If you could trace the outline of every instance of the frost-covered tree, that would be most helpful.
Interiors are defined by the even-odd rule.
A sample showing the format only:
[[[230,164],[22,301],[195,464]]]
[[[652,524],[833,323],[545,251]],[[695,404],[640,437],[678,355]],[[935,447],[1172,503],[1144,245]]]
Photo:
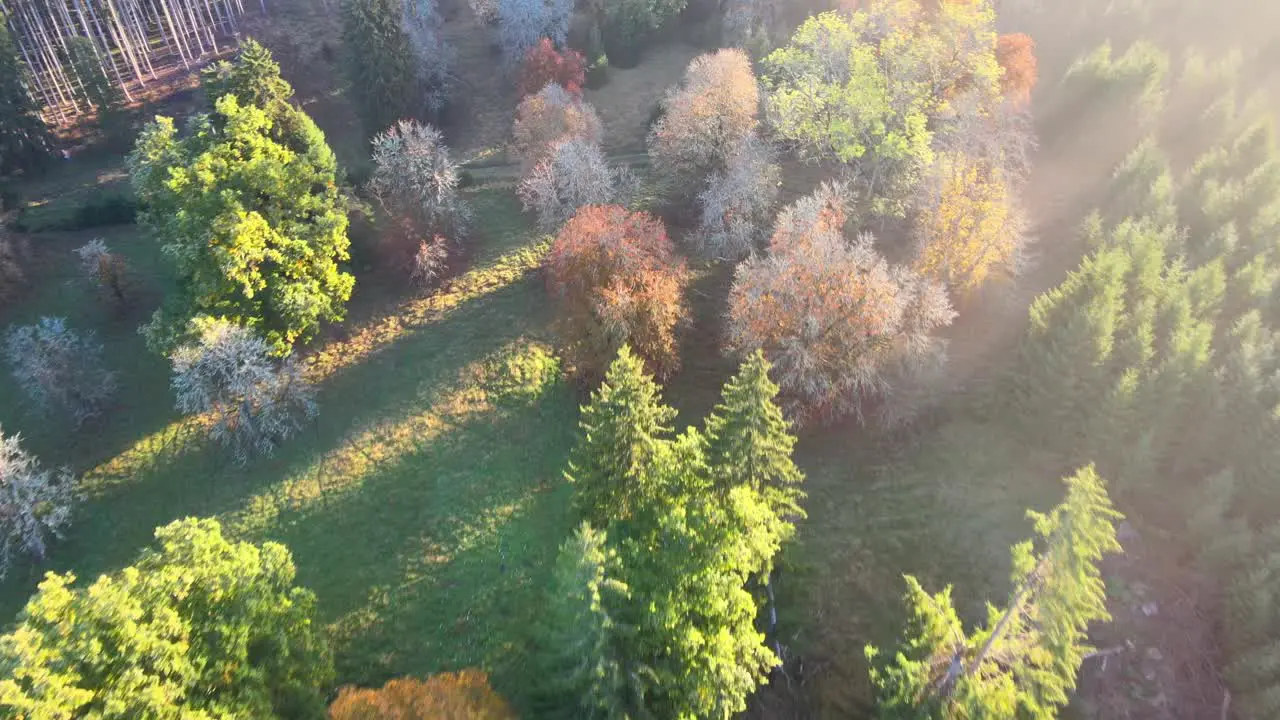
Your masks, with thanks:
[[[635,179],[626,167],[610,167],[599,146],[579,138],[566,138],[554,144],[549,155],[536,165],[520,183],[518,194],[526,210],[537,213],[540,229],[553,232],[580,208],[587,205],[617,203],[626,204],[635,187]]]
[[[402,21],[415,62],[414,68],[420,84],[426,111],[431,117],[438,117],[443,110],[457,82],[454,70],[456,51],[443,37],[443,18],[439,11],[437,0],[404,0]]]
[[[663,102],[663,115],[654,126],[648,138],[648,147],[656,172],[663,181],[673,184],[676,192],[698,187],[712,173],[725,170],[729,160],[756,129],[759,94],[749,58],[741,50],[725,49],[695,58],[688,67],[682,85],[670,91]]]
[[[103,349],[92,331],[79,333],[67,327],[65,318],[44,317],[35,325],[12,327],[6,338],[5,353],[15,380],[39,411],[64,411],[77,425],[100,415],[117,388],[115,374],[106,370],[102,362]]]
[[[112,252],[102,238],[95,238],[74,251],[80,261],[81,274],[89,283],[106,293],[111,300],[118,304],[124,304],[126,300],[127,277],[128,273],[127,265],[122,257]]]
[[[574,0],[498,0],[497,9],[499,39],[509,66],[514,67],[524,61],[529,51],[535,47],[543,37],[549,38],[557,45],[563,45],[567,38],[574,7]]]
[[[578,96],[555,84],[549,84],[535,94],[525,97],[517,107],[513,130],[512,154],[520,161],[523,173],[527,173],[549,155],[554,144],[566,138],[578,138],[593,144],[599,144],[603,136],[603,127],[595,110]]]
[[[51,539],[58,538],[69,521],[75,500],[75,479],[67,468],[52,470],[42,468],[39,460],[22,449],[19,435],[5,436],[0,428],[0,581],[4,578],[18,553],[23,552],[39,563],[45,558]]]
[[[442,234],[458,239],[466,233],[470,218],[470,210],[459,194],[460,167],[451,157],[442,135],[436,128],[410,120],[401,120],[373,139],[373,156],[374,170],[369,183],[369,190],[389,212],[413,216],[423,233]]]
[[[876,250],[869,235],[848,242],[841,231],[846,222],[842,188],[827,185],[780,213],[768,252],[751,258],[738,267],[730,297],[728,344],[732,352],[747,353],[760,349],[772,364],[789,410],[798,421],[828,420],[850,415],[864,419],[869,402],[886,419],[908,414],[912,396],[903,393],[940,362],[943,348],[931,331],[950,323],[955,314],[942,287],[903,267],[890,265]]]
[[[749,255],[763,239],[768,229],[768,223],[778,196],[781,176],[778,166],[773,163],[772,151],[766,142],[752,135],[747,138],[730,158],[724,171],[714,173],[698,197],[701,213],[699,228],[692,237],[697,249],[704,257],[737,260]]]
[[[193,323],[196,342],[178,348],[172,355],[173,373],[171,384],[176,395],[176,409],[187,414],[211,414],[210,435],[221,444],[230,448],[236,461],[243,464],[256,455],[271,455],[279,444],[300,431],[303,420],[318,414],[313,389],[293,359],[272,360],[267,344],[250,330],[222,320],[205,320]]]

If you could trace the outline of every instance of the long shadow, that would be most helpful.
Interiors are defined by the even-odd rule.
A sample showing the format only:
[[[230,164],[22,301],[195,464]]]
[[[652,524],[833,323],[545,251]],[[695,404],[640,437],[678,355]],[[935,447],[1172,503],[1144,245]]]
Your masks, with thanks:
[[[560,474],[574,434],[578,400],[569,385],[557,381],[535,398],[486,406],[455,425],[446,421],[443,431],[363,479],[358,488],[331,502],[315,502],[305,511],[287,517],[264,534],[293,548],[301,583],[317,591],[323,616],[333,627],[340,682],[375,686],[394,676],[426,674],[476,665],[492,671],[497,688],[516,699],[531,681],[527,659],[529,632],[540,616],[547,578],[559,545],[569,532],[568,490]]]

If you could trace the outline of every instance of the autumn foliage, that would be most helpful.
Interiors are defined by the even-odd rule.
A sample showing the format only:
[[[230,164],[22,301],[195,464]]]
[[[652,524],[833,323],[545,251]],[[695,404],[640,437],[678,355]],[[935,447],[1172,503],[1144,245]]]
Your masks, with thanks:
[[[534,94],[524,98],[517,108],[513,129],[512,154],[520,161],[524,174],[550,155],[554,145],[560,140],[577,138],[597,145],[602,139],[603,129],[599,118],[593,108],[579,97],[557,84],[549,84]]]
[[[1001,79],[1001,88],[1004,95],[1016,104],[1024,105],[1030,101],[1030,97],[1038,78],[1038,65],[1035,53],[1035,41],[1029,36],[1022,33],[1000,35],[997,43],[996,54],[997,60],[1003,71]]]
[[[444,673],[432,676],[424,681],[413,678],[399,678],[388,681],[381,689],[367,689],[350,686],[344,687],[329,708],[329,719],[337,720],[514,720],[517,716],[508,703],[490,687],[487,676],[484,672],[469,669],[454,673]]]
[[[585,82],[585,61],[582,54],[574,50],[566,48],[563,52],[557,50],[550,39],[544,37],[538,45],[529,50],[522,66],[517,85],[521,97],[537,93],[549,84],[557,84],[573,95],[581,96],[581,89]]]
[[[675,255],[673,245],[660,221],[645,213],[632,213],[619,206],[595,205],[582,208],[560,231],[551,249],[547,263],[549,292],[560,304],[559,328],[566,357],[589,382],[603,373],[623,345],[629,345],[655,375],[666,376],[678,368],[677,328],[687,316],[683,295],[688,276],[684,262]]]
[[[955,289],[970,289],[982,285],[994,271],[1016,272],[1025,238],[1021,217],[1013,203],[1009,186],[1005,178],[986,163],[961,156],[948,156],[938,161],[920,207],[917,222],[918,248],[916,267],[919,272]]]
[[[877,402],[882,413],[895,416],[907,414],[895,395],[912,372],[938,358],[938,347],[929,336],[930,330],[949,324],[954,315],[942,287],[926,281],[908,269],[889,265],[877,252],[869,235],[849,243],[841,233],[847,219],[839,187],[825,186],[814,195],[800,201],[780,214],[768,254],[752,257],[739,266],[730,297],[728,347],[743,354],[761,349],[772,363],[790,413],[799,422],[828,421],[852,414],[862,420],[868,401]]]
[[[724,170],[729,159],[756,128],[759,93],[749,58],[742,50],[724,49],[694,58],[688,67],[683,84],[669,93],[663,103],[664,114],[654,127],[648,139],[649,151],[658,173],[683,186],[698,185],[711,173]]]

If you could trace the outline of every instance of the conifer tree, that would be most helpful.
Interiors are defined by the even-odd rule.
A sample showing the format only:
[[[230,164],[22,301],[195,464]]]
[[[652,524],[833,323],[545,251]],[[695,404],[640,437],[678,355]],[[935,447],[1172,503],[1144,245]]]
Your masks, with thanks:
[[[717,488],[722,492],[741,486],[748,487],[763,496],[769,506],[779,518],[805,517],[799,504],[804,494],[799,488],[805,477],[791,459],[796,440],[776,401],[780,389],[768,376],[771,366],[760,350],[749,355],[737,374],[724,387],[721,401],[706,421],[707,461]]]
[[[1114,524],[1122,518],[1110,502],[1101,479],[1090,465],[1066,480],[1067,500],[1046,514],[1029,511],[1041,548],[1030,540],[1013,547],[1013,592],[1005,608],[989,607],[988,623],[967,636],[950,600],[950,588],[930,596],[913,577],[907,575],[909,620],[895,657],[882,656],[874,646],[866,648],[881,718],[1029,718],[1053,720],[1074,687],[1077,670],[1088,651],[1086,630],[1090,622],[1110,619],[1105,604],[1105,587],[1097,564],[1105,554],[1120,551]]]
[[[96,110],[98,128],[110,146],[126,139],[129,128],[129,119],[124,108],[125,97],[119,88],[106,74],[96,54],[92,40],[84,37],[74,37],[66,42],[66,52],[70,66],[80,81],[84,97]]]
[[[593,392],[590,403],[583,407],[580,422],[580,438],[570,457],[567,476],[575,486],[575,501],[583,516],[595,527],[606,527],[611,519],[629,518],[652,491],[649,467],[658,447],[670,434],[675,411],[661,403],[659,387],[644,369],[643,362],[624,346],[608,371],[600,388]]]
[[[225,94],[234,94],[241,105],[251,105],[267,111],[274,116],[293,95],[293,88],[280,75],[280,69],[267,48],[252,38],[246,38],[240,45],[234,62],[220,61],[202,71],[201,84],[210,108]]]
[[[51,141],[50,134],[26,85],[26,71],[18,56],[18,52],[6,21],[0,17],[0,175],[33,170],[49,155]]]
[[[356,96],[367,134],[371,136],[388,128],[398,120],[408,118],[419,105],[419,90],[412,46],[402,24],[403,8],[401,0],[345,0],[343,6],[343,35],[348,54],[347,62],[352,91]]]
[[[550,714],[563,709],[565,718],[621,718],[633,714],[642,706],[646,668],[633,666],[622,653],[624,639],[633,629],[622,626],[612,617],[619,605],[629,599],[629,588],[613,577],[619,570],[616,551],[607,545],[607,534],[583,522],[561,548],[552,583],[550,617],[544,629],[550,654],[546,665]]]

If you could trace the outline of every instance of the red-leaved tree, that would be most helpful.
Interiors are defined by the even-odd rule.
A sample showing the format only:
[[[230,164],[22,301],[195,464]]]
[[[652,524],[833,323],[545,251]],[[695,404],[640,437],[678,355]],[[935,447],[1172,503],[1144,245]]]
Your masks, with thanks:
[[[544,37],[538,45],[529,50],[522,66],[517,85],[521,97],[536,93],[549,84],[556,83],[572,94],[581,95],[581,89],[585,82],[585,61],[582,54],[574,50],[566,48],[563,52],[557,50],[550,39]]]
[[[1035,53],[1035,41],[1029,36],[1022,33],[1000,35],[996,51],[997,59],[1003,71],[1001,86],[1003,94],[1013,102],[1020,105],[1028,103],[1038,78],[1038,65]]]
[[[583,208],[563,226],[552,245],[547,264],[549,290],[560,306],[558,325],[566,359],[591,383],[602,375],[623,345],[629,345],[653,374],[664,378],[679,367],[676,331],[686,318],[684,292],[689,276],[684,262],[677,255],[661,221],[646,213],[634,213],[616,205],[591,205]]]

